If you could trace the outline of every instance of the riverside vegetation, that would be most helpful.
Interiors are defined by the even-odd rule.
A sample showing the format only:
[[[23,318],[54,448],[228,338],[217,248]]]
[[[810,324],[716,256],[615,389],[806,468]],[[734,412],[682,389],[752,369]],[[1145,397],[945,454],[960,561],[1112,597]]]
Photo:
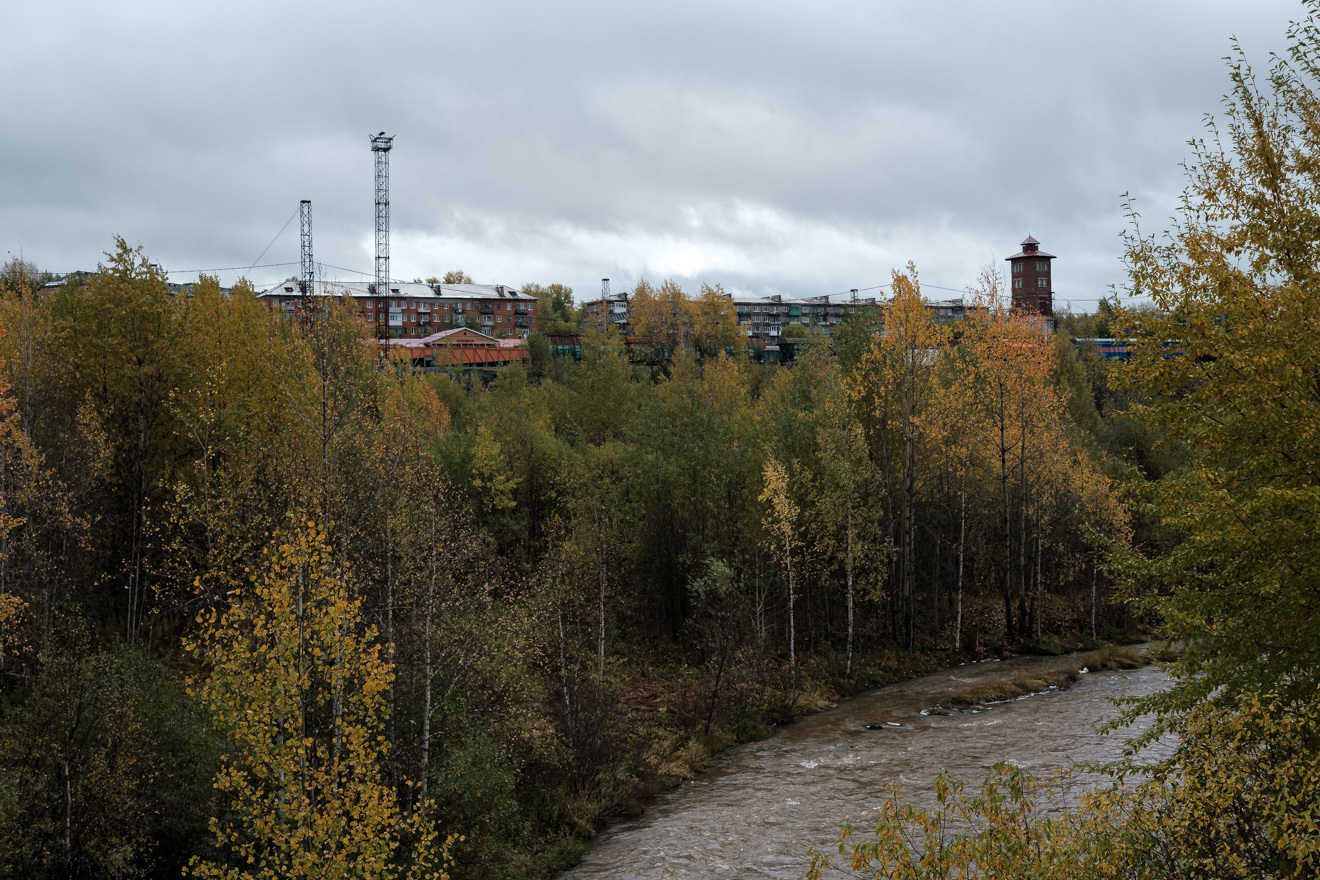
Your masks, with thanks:
[[[1259,78],[1236,47],[1229,61],[1232,89],[1225,101],[1225,129],[1209,120],[1207,138],[1195,141],[1177,225],[1161,238],[1142,234],[1134,212],[1127,247],[1131,294],[1151,297],[1155,310],[1119,314],[1116,334],[1134,341],[1141,353],[1115,377],[1141,397],[1129,414],[1154,430],[1171,465],[1159,477],[1133,484],[1138,513],[1162,539],[1114,549],[1111,559],[1133,605],[1156,614],[1183,651],[1172,667],[1173,688],[1129,702],[1116,725],[1148,713],[1155,721],[1107,771],[1112,781],[1093,789],[1072,809],[1047,819],[1035,809],[1053,788],[1010,764],[998,765],[978,789],[944,776],[935,781],[935,808],[915,808],[896,790],[860,829],[845,824],[837,852],[816,852],[809,875],[907,878],[1305,878],[1320,875],[1320,606],[1320,470],[1320,342],[1315,319],[1320,313],[1320,196],[1316,172],[1320,158],[1320,4],[1307,2],[1305,19],[1290,26],[1287,51]],[[1164,749],[1145,749],[1163,737]]]
[[[1320,107],[1311,89],[1320,38],[1309,22],[1294,29],[1294,53],[1261,93],[1243,65],[1235,66],[1230,151],[1200,146],[1179,229],[1164,243],[1134,233],[1128,244],[1133,291],[1151,296],[1157,309],[1063,317],[1056,335],[1005,309],[994,274],[983,277],[967,322],[932,324],[914,267],[898,273],[884,314],[858,312],[829,341],[802,328],[803,354],[792,368],[760,367],[728,352],[734,318],[714,287],[691,299],[671,284],[639,286],[640,317],[673,356],[659,367],[637,364],[608,329],[585,326],[581,362],[553,359],[536,339],[530,362],[487,377],[424,373],[384,360],[349,309],[330,302],[300,325],[269,312],[243,283],[226,296],[213,278],[175,296],[145,255],[117,239],[97,275],[38,296],[39,273],[17,260],[3,268],[0,335],[0,875],[20,877],[538,877],[570,864],[605,818],[629,813],[722,749],[848,693],[973,653],[1089,647],[1162,621],[1183,646],[1172,691],[1130,709],[1155,710],[1181,746],[1133,784],[1099,791],[1069,818],[1037,823],[1030,814],[1031,779],[1006,767],[978,795],[944,779],[935,814],[887,805],[873,839],[849,832],[845,867],[879,876],[1301,876],[1315,871],[1317,787],[1315,455],[1320,347],[1314,334]],[[1112,370],[1068,337],[1115,335],[1142,341],[1142,356]],[[580,325],[564,287],[536,291],[546,328]],[[955,834],[957,814],[989,829]]]

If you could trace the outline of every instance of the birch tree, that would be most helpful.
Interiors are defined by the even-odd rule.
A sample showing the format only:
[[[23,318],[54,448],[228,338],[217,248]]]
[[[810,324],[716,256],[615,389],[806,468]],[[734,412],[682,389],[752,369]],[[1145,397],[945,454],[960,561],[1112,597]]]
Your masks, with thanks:
[[[360,601],[350,596],[345,574],[334,562],[323,530],[308,522],[280,535],[249,584],[231,594],[229,607],[202,614],[202,633],[187,645],[210,672],[196,682],[195,692],[230,741],[215,788],[229,800],[229,810],[211,822],[222,859],[194,858],[188,871],[194,876],[230,880],[287,880],[291,878],[441,878],[447,847],[426,824],[424,808],[405,819],[382,768],[390,747],[384,736],[385,699],[393,674],[370,627],[363,626]]]

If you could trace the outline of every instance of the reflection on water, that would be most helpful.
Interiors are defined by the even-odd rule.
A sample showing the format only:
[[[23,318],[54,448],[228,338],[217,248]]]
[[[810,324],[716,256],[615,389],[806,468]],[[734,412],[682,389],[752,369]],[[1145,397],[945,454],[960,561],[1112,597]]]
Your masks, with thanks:
[[[830,710],[779,730],[771,739],[731,749],[711,771],[658,799],[641,818],[609,828],[593,844],[583,862],[565,876],[572,878],[627,878],[802,877],[808,865],[804,855],[811,845],[827,845],[836,838],[838,820],[879,807],[886,783],[897,780],[914,801],[922,801],[939,771],[977,784],[994,763],[1007,757],[1042,779],[1077,762],[1106,760],[1119,755],[1122,734],[1100,737],[1093,728],[1117,712],[1108,698],[1126,694],[1149,694],[1169,684],[1159,669],[1085,674],[1071,690],[1030,696],[974,711],[921,714],[944,697],[969,685],[1034,672],[1045,675],[1076,664],[1076,657],[1014,659],[998,663],[971,664],[869,692]]]

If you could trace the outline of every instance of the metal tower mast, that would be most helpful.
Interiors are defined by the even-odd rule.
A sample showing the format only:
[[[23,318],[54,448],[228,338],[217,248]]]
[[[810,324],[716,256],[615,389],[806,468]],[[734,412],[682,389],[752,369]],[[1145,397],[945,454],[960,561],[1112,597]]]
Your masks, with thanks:
[[[610,295],[610,278],[603,278],[601,282],[601,295],[602,299],[607,299]]]
[[[383,131],[376,135],[370,136],[371,149],[375,156],[375,293],[382,296],[388,294],[389,275],[389,153],[392,148],[393,136],[387,136]]]
[[[300,224],[301,258],[300,288],[303,298],[302,304],[304,311],[309,307],[309,298],[314,292],[314,268],[312,246],[312,223],[311,204],[310,200],[301,200],[299,208]]]

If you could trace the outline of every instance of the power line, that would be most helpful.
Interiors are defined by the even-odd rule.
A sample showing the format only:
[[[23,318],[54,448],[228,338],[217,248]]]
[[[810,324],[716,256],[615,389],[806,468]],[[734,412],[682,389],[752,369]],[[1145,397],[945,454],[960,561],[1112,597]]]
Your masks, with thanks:
[[[280,230],[256,259],[250,268],[255,268],[260,261],[291,223],[294,217],[298,215],[300,209],[295,209]]]
[[[341,267],[326,263],[317,263],[321,266],[355,274],[363,276],[371,276],[373,273],[368,273],[357,270],[344,267]]]
[[[923,282],[919,285],[923,288],[928,288],[939,290],[964,294],[968,292],[966,289],[959,289],[943,287],[936,285]],[[858,288],[857,289],[858,293],[874,290],[892,288],[893,282],[890,283]],[[838,295],[840,296],[849,294],[853,291],[849,290],[823,295],[826,298]]]
[[[224,271],[234,271],[238,270],[249,271],[256,268],[265,268],[278,267],[298,264],[295,262],[285,262],[283,263],[263,264],[259,265],[245,266],[225,267],[202,269],[183,269],[167,270],[167,274],[214,273]]]

